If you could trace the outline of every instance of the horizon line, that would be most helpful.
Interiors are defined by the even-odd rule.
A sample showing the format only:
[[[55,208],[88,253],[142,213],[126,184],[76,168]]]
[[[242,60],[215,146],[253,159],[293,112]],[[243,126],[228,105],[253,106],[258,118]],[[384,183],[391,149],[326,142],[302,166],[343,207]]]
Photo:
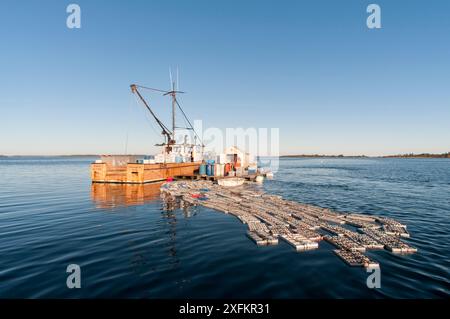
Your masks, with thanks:
[[[408,153],[402,153],[382,155],[375,155],[355,154],[351,155],[337,154],[309,154],[305,153],[303,154],[284,154],[276,156],[258,156],[261,157],[370,157],[374,158],[379,157],[393,157],[420,156],[439,156],[448,155],[450,158],[450,151],[446,152],[440,153],[432,153],[426,152],[416,153],[412,152]],[[22,154],[24,155],[12,154],[7,155],[5,154],[0,154],[0,157],[96,157],[108,155],[109,156],[129,155],[130,156],[144,156],[149,154],[141,154],[136,153],[132,154]]]

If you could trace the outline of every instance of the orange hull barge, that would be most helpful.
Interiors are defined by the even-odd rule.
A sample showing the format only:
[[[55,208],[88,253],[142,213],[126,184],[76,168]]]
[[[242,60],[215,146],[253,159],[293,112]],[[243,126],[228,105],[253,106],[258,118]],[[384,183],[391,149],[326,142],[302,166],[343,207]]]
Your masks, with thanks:
[[[92,182],[99,183],[119,183],[140,184],[156,182],[165,180],[169,177],[194,175],[199,169],[201,162],[188,162],[184,163],[171,163],[151,164],[131,163],[115,166],[108,163],[91,163],[91,176]]]

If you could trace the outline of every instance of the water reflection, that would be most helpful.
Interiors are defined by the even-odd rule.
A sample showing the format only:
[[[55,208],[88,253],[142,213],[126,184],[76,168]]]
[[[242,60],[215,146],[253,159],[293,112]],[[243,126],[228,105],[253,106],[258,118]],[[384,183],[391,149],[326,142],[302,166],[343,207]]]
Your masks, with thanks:
[[[166,193],[160,194],[160,188],[163,183],[138,184],[91,183],[91,198],[96,208],[109,210],[131,206],[137,206],[154,203],[161,209],[161,215],[165,228],[163,245],[170,260],[164,266],[174,270],[179,267],[180,261],[177,254],[177,231],[179,215],[180,211],[186,219],[196,214],[191,212],[193,209],[190,204],[176,197],[168,196]],[[161,271],[160,267],[154,267],[147,257],[148,251],[135,248],[135,241],[130,241],[130,245],[129,249],[132,251],[131,268],[134,273],[138,275],[142,275],[149,271]]]
[[[113,210],[131,206],[137,206],[149,204],[153,205],[152,210],[156,207],[161,213],[161,219],[163,227],[163,231],[160,238],[163,240],[153,245],[150,252],[147,248],[138,247],[138,242],[131,239],[129,243],[129,249],[131,254],[130,267],[132,272],[139,276],[144,276],[149,273],[157,272],[166,269],[178,269],[180,266],[180,260],[178,256],[178,231],[180,212],[185,219],[196,215],[196,209],[189,203],[177,197],[167,196],[167,192],[161,194],[160,189],[162,183],[138,184],[92,183],[91,188],[91,198],[94,204],[97,209]],[[154,265],[152,261],[148,256],[153,254],[158,245],[162,245],[166,255],[168,258],[163,266]]]
[[[159,193],[162,183],[140,184],[124,184],[102,183],[92,183],[91,188],[91,198],[97,208],[102,209],[108,209],[122,207],[143,205],[148,203],[157,201],[162,199],[162,209],[166,214],[167,216],[174,212],[178,209],[182,210],[184,217],[188,218],[196,214],[192,210],[192,205],[178,198]]]
[[[92,200],[95,204],[96,208],[106,209],[110,208],[142,205],[160,199],[160,189],[161,183],[141,184],[123,184],[101,183],[92,183],[91,190],[91,196]]]
[[[184,200],[183,200],[181,196],[173,196],[168,193],[161,193],[161,197],[163,201],[163,210],[169,213],[179,209],[182,211],[185,218],[189,218],[196,215],[195,206],[194,206],[190,203]]]

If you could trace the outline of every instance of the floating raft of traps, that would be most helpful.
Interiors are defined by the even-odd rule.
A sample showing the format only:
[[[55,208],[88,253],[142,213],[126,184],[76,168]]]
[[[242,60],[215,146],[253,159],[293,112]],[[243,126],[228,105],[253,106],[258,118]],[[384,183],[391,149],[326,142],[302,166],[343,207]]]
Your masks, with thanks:
[[[320,241],[325,240],[337,248],[334,253],[350,266],[379,267],[378,263],[363,254],[368,250],[375,249],[385,249],[395,253],[414,253],[418,250],[403,242],[400,238],[409,237],[406,226],[390,218],[359,214],[344,214],[316,206],[285,200],[280,196],[267,194],[260,191],[249,189],[244,186],[236,188],[224,188],[210,181],[196,180],[198,181],[179,181],[166,183],[161,186],[161,196],[170,209],[199,205],[232,215],[248,226],[247,236],[258,245],[275,245],[281,240],[285,241],[299,251],[318,249]]]

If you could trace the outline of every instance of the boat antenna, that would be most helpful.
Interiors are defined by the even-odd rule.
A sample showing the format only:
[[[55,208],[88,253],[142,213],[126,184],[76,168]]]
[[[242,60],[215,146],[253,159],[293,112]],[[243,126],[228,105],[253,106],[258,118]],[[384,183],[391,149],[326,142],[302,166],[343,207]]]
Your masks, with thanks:
[[[169,68],[169,74],[170,80],[171,90],[167,92],[165,92],[164,96],[169,95],[172,97],[172,139],[175,143],[176,117],[176,107],[177,103],[176,94],[179,93],[184,93],[186,92],[178,91],[176,88],[175,83],[173,80],[171,68]],[[177,71],[177,79],[178,77],[178,69]]]
[[[176,74],[176,89],[179,90],[179,72],[178,67],[177,65]]]

